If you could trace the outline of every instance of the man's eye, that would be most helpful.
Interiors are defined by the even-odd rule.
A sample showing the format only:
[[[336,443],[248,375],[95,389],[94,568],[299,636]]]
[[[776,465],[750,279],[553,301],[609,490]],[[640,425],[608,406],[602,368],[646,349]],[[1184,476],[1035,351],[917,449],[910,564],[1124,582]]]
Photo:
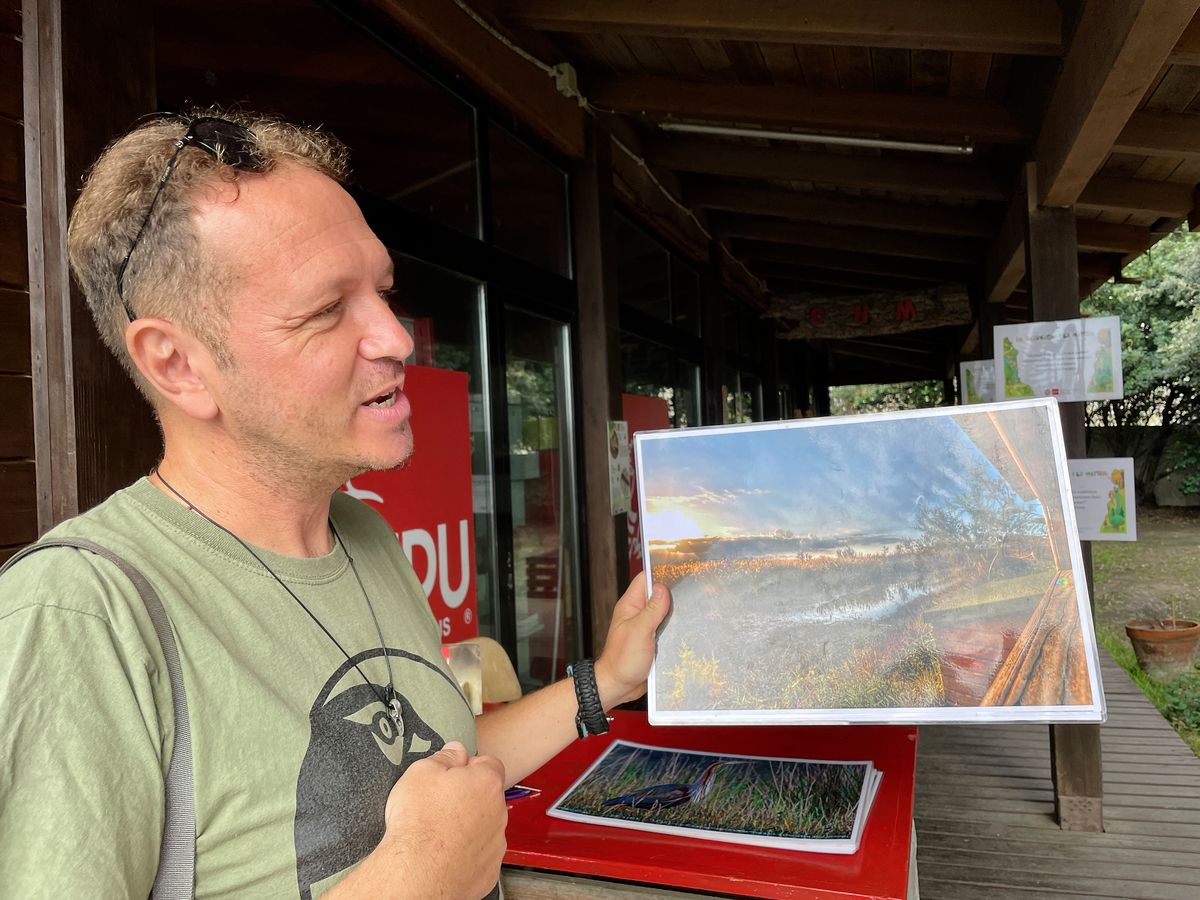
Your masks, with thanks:
[[[387,288],[380,288],[377,292],[379,297],[386,302],[390,302],[391,299],[396,296],[397,290],[391,286]]]
[[[328,317],[337,313],[341,307],[341,302],[339,301],[329,305],[317,313],[317,317]]]

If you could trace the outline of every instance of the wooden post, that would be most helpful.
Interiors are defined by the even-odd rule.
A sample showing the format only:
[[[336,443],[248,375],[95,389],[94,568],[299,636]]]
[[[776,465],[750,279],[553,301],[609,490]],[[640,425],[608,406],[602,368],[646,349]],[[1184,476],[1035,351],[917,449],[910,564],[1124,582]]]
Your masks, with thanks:
[[[618,312],[611,146],[611,136],[600,123],[591,123],[586,139],[585,157],[576,165],[572,178],[575,255],[578,290],[579,364],[584,480],[585,536],[588,592],[591,609],[591,653],[598,655],[602,648],[615,603],[629,571],[625,548],[626,516],[612,516],[609,492],[608,421],[621,419],[618,337]],[[618,578],[622,564],[626,577]]]
[[[1080,314],[1076,222],[1073,208],[1041,208],[1031,198],[1027,204],[1026,259],[1034,321],[1078,318]],[[1049,730],[1056,813],[1061,828],[1065,830],[1103,831],[1103,790],[1099,725],[1052,725]],[[1060,403],[1060,410],[1068,458],[1079,458],[1085,456],[1084,402]],[[1027,164],[1025,185],[1028,198],[1036,197],[1036,172],[1034,164]],[[1083,560],[1089,589],[1092,581],[1090,545],[1084,542]]]
[[[702,393],[703,399],[701,415],[703,425],[718,425],[724,422],[724,402],[721,390],[724,378],[725,345],[722,318],[722,309],[725,295],[720,276],[722,257],[721,248],[714,242],[710,245],[709,264],[701,279],[701,332],[703,337]]]
[[[768,421],[778,420],[782,417],[790,418],[790,412],[781,411],[779,394],[780,384],[780,370],[779,347],[774,328],[770,320],[764,320],[759,323],[760,344],[762,349],[763,373],[762,385],[763,397],[763,420]]]
[[[812,390],[813,410],[814,416],[821,417],[829,416],[831,412],[830,385],[830,368],[828,347],[824,341],[810,341],[808,349],[809,375]]]
[[[117,361],[102,344],[82,295],[70,282],[66,259],[67,217],[83,175],[110,139],[155,108],[152,12],[148,0],[116,4],[65,4],[57,0],[25,0],[22,7],[25,26],[26,187],[30,241],[30,316],[36,361],[33,373],[34,419],[37,442],[38,522],[40,532],[97,503],[148,471],[161,451],[159,432],[151,411]]]

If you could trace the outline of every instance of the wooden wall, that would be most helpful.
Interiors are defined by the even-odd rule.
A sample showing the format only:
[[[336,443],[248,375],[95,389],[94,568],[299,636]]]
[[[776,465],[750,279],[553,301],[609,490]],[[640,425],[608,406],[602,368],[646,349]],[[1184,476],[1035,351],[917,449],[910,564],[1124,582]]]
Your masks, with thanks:
[[[8,558],[17,548],[37,537],[37,514],[32,403],[32,378],[25,197],[21,15],[18,0],[0,0],[0,561]]]

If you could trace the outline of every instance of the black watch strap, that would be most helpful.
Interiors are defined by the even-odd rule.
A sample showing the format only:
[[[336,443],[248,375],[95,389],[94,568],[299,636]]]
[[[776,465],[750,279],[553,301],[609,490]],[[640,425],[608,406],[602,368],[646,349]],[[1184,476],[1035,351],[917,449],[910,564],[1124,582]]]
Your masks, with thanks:
[[[593,659],[583,659],[568,667],[568,675],[572,677],[578,705],[578,710],[575,721],[579,737],[584,739],[590,734],[604,734],[610,730],[609,722],[605,714],[600,698],[595,676]]]

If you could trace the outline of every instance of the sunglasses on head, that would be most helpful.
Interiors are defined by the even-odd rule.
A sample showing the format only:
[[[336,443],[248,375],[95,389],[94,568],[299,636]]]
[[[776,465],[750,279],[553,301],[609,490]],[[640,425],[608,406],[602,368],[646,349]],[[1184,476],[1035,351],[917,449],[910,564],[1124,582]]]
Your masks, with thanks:
[[[118,271],[117,278],[117,292],[130,322],[137,318],[123,292],[123,281],[131,259],[162,193],[174,170],[180,154],[184,148],[191,146],[202,150],[219,162],[239,170],[257,172],[266,169],[267,161],[258,148],[255,135],[249,129],[228,120],[216,117],[200,117],[192,120],[184,136],[175,142],[176,149],[169,160],[144,218]]]

